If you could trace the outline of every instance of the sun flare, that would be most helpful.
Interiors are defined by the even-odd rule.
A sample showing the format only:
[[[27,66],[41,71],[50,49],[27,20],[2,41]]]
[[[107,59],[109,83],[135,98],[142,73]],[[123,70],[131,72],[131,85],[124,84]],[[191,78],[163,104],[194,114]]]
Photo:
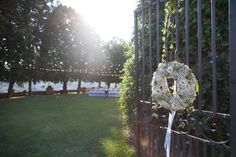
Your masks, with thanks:
[[[118,37],[123,39],[127,41],[130,41],[132,33],[133,25],[133,11],[135,8],[136,4],[136,0],[98,0],[100,1],[95,0],[91,1],[85,0],[62,0],[62,3],[69,6],[73,7],[76,11],[84,17],[84,18],[90,25],[98,33],[102,40],[106,41],[112,39],[112,37]]]

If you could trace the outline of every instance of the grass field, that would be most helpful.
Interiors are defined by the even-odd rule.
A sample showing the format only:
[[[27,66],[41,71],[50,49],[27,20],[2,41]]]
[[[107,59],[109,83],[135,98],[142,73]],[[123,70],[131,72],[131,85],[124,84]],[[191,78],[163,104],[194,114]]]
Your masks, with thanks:
[[[59,96],[47,96],[29,97],[17,99],[10,99],[0,100],[0,157],[128,157],[133,156],[133,150],[127,144],[121,134],[121,123],[119,119],[119,108],[116,103],[117,99],[111,98],[107,98],[89,97],[85,95],[61,95]]]

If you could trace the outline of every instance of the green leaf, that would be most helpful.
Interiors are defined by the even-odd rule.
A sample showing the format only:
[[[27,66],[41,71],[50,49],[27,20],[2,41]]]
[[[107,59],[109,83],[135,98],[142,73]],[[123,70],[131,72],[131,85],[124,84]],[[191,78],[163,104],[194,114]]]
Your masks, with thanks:
[[[199,92],[199,86],[198,82],[195,86],[195,90],[198,95]]]
[[[185,123],[183,122],[181,122],[178,126],[178,127],[183,129],[185,127]]]

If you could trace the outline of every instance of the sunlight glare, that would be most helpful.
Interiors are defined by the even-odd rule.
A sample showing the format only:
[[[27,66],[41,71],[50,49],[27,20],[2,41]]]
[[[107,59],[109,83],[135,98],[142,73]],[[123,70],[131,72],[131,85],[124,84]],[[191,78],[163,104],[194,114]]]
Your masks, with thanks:
[[[136,0],[89,0],[62,0],[62,3],[69,6],[73,7],[79,14],[83,16],[85,20],[89,23],[91,27],[95,29],[95,30],[104,41],[108,41],[109,40],[113,38],[111,37],[118,37],[123,39],[127,41],[130,41],[133,31],[133,12],[136,6]]]

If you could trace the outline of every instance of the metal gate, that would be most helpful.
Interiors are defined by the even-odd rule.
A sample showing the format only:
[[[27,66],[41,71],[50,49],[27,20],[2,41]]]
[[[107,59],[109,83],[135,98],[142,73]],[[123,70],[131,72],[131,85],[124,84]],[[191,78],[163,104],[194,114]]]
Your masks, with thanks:
[[[151,96],[151,88],[150,84],[152,75],[161,59],[161,51],[164,43],[167,47],[172,41],[176,51],[170,51],[167,55],[167,61],[177,60],[190,66],[197,77],[199,82],[199,92],[197,100],[193,105],[195,110],[191,113],[191,108],[187,111],[177,113],[172,129],[171,153],[171,157],[236,157],[236,60],[236,0],[231,0],[227,1],[219,0],[204,1],[200,0],[176,0],[176,8],[182,8],[171,18],[176,27],[174,31],[172,30],[169,40],[165,43],[161,40],[164,16],[164,8],[165,0],[142,0],[141,4],[134,13],[135,31],[135,39],[134,37],[135,49],[136,79],[136,148],[138,157],[165,157],[164,140],[167,128],[168,111],[161,108],[153,108]],[[219,15],[220,12],[225,15]]]

